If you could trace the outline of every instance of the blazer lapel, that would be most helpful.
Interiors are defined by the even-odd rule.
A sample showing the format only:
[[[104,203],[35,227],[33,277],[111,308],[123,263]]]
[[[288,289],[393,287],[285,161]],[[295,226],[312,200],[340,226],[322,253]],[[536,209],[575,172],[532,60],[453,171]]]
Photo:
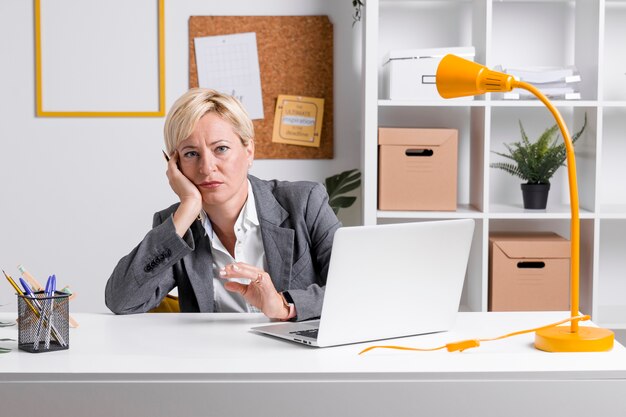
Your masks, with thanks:
[[[295,231],[281,226],[289,216],[287,212],[276,200],[270,188],[262,181],[253,176],[249,176],[254,194],[257,212],[261,226],[261,230],[268,270],[277,291],[283,291],[288,289],[291,272],[294,244]]]
[[[183,261],[187,274],[196,296],[200,312],[214,312],[214,306],[213,271],[212,267],[213,261],[210,248],[210,242],[203,227],[199,221],[195,221],[190,228],[193,234],[195,243],[195,250],[185,257]]]
[[[288,289],[289,281],[291,274],[293,248],[295,231],[289,229],[281,228],[268,222],[263,222],[261,228],[262,236],[269,273],[277,291],[283,291]]]

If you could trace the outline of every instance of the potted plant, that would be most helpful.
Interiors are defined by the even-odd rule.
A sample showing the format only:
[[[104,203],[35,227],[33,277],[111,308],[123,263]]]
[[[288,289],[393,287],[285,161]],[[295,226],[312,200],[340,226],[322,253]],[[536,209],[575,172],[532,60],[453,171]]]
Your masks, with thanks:
[[[566,155],[566,149],[565,144],[559,134],[559,129],[556,124],[546,129],[534,143],[530,141],[520,120],[520,128],[522,141],[504,145],[509,153],[493,152],[498,155],[513,161],[514,162],[492,162],[489,167],[501,169],[510,174],[518,177],[527,182],[521,185],[524,205],[524,209],[546,209],[548,194],[550,187],[550,180],[559,168],[565,165]],[[583,126],[572,138],[572,144],[578,140],[587,126],[587,115],[585,115]]]

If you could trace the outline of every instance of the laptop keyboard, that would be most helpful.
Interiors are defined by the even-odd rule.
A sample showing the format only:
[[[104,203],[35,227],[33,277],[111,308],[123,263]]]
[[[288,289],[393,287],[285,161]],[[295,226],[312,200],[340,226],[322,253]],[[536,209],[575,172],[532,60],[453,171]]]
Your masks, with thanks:
[[[314,339],[317,339],[319,329],[315,328],[314,329],[310,329],[297,331],[290,332],[290,334],[299,335],[297,336],[302,336]]]

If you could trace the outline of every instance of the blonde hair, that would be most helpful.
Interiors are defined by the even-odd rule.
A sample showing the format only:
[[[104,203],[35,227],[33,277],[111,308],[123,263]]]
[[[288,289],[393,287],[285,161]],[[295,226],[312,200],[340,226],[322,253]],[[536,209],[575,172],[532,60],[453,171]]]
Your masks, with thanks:
[[[233,130],[239,137],[243,145],[247,146],[254,137],[254,130],[252,122],[240,102],[234,97],[207,88],[193,88],[181,96],[173,105],[166,118],[164,128],[164,136],[167,153],[171,154],[181,142],[190,136],[199,120],[207,113],[214,112],[227,121],[233,126]]]

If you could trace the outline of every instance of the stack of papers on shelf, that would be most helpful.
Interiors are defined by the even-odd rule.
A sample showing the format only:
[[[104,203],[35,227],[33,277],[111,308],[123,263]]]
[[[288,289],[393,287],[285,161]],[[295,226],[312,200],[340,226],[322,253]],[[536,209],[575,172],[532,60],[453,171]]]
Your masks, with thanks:
[[[581,80],[580,75],[575,67],[526,67],[522,68],[500,68],[499,71],[515,76],[518,80],[532,84],[548,97],[552,99],[558,99],[573,100],[581,98],[578,88],[578,84]],[[536,99],[536,97],[526,90],[520,89],[514,89],[513,91],[501,94],[501,99]]]

